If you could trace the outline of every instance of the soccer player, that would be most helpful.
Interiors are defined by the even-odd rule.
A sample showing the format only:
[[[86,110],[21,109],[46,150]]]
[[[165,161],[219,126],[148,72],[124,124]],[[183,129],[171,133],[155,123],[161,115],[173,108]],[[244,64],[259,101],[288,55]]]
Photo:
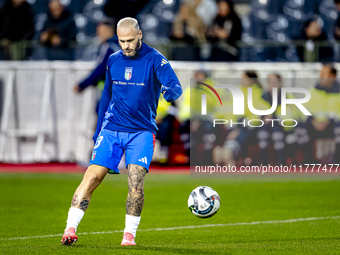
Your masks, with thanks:
[[[95,144],[89,166],[81,183],[74,194],[71,206],[68,213],[67,224],[61,243],[66,244],[71,244],[77,241],[76,231],[77,227],[89,205],[93,192],[102,181],[107,173],[114,174],[119,173],[118,165],[124,152],[128,171],[127,175],[129,192],[127,197],[124,235],[121,245],[125,246],[136,245],[134,240],[141,217],[140,217],[144,202],[144,180],[149,168],[153,153],[157,128],[155,120],[157,107],[160,93],[163,93],[164,98],[169,102],[176,100],[182,93],[182,89],[178,79],[166,58],[157,51],[142,42],[142,32],[137,21],[132,18],[124,18],[117,23],[117,33],[121,49],[110,56],[108,60],[105,85],[101,100],[96,132],[93,137]]]

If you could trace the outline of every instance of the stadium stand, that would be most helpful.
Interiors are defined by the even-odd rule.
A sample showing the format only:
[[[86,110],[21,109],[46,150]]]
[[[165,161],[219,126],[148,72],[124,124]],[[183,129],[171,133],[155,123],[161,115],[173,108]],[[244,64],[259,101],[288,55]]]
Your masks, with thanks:
[[[302,59],[298,56],[296,47],[305,45],[301,37],[304,23],[309,19],[316,18],[323,30],[327,35],[328,40],[314,45],[317,51],[318,47],[332,47],[335,54],[333,59],[326,59],[335,61],[339,59],[338,45],[334,40],[334,26],[339,16],[333,0],[234,0],[237,11],[244,8],[241,16],[243,29],[242,38],[238,43],[240,47],[240,61],[286,61],[290,62],[318,61],[320,57],[315,55],[312,59]],[[181,3],[179,0],[148,0],[138,5],[139,10],[136,16],[144,33],[144,40],[151,45],[161,50],[168,58],[176,60],[200,60],[199,54],[209,51],[206,45],[202,50],[198,44],[195,49],[180,42],[173,42],[169,40],[171,28]],[[78,31],[74,47],[76,47],[75,59],[94,60],[96,54],[95,39],[96,22],[105,15],[105,8],[112,2],[105,0],[60,0],[63,5],[72,12]],[[32,5],[35,15],[36,28],[35,39],[40,32],[47,17],[48,0],[26,0]],[[30,58],[38,60],[45,59],[43,51],[38,44],[33,43],[33,52]],[[2,6],[5,0],[0,0]]]

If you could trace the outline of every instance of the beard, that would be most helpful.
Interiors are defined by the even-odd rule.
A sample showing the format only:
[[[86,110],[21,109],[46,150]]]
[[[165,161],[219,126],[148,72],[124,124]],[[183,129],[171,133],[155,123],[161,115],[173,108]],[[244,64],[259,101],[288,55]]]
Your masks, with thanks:
[[[123,54],[126,56],[131,57],[135,56],[135,53],[136,55],[138,49],[140,48],[141,44],[141,40],[138,40],[134,49],[124,50],[123,49]]]

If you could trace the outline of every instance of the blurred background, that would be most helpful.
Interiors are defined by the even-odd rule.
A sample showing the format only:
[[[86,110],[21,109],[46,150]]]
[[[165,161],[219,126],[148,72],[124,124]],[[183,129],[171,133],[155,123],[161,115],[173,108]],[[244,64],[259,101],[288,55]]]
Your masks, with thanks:
[[[190,161],[190,153],[194,147],[196,163],[201,161],[214,163],[255,164],[261,163],[286,164],[290,162],[335,162],[340,141],[339,112],[339,85],[336,80],[339,64],[320,64],[338,62],[340,57],[338,40],[340,36],[340,0],[140,0],[0,0],[0,161],[9,163],[28,162],[76,162],[85,166],[89,160],[93,144],[91,139],[96,125],[96,114],[103,84],[103,74],[108,56],[119,48],[115,27],[118,20],[127,16],[138,18],[143,34],[143,41],[159,50],[171,63],[183,86],[184,94],[176,103],[168,104],[161,98],[158,110],[157,122],[160,130],[158,134],[154,162],[163,165],[187,165]],[[225,127],[212,132],[209,126],[204,124],[207,120],[198,120],[197,124],[190,122],[190,95],[199,81],[213,85],[218,78],[232,78],[235,84],[245,87],[256,85],[260,100],[271,102],[271,88],[284,86],[309,88],[314,99],[309,108],[315,118],[302,119],[298,116],[292,116],[299,121],[299,126],[289,130],[242,130]],[[228,157],[228,161],[220,159]]]
[[[139,21],[144,34],[144,41],[160,50],[169,60],[220,61],[254,61],[299,62],[339,61],[339,48],[336,41],[340,36],[338,14],[340,10],[339,0],[181,0],[88,0],[62,0],[58,1],[40,0],[0,0],[1,9],[0,22],[0,59],[7,60],[96,60],[99,41],[97,28],[99,22],[105,17],[110,17],[117,20],[127,16],[136,17]]]

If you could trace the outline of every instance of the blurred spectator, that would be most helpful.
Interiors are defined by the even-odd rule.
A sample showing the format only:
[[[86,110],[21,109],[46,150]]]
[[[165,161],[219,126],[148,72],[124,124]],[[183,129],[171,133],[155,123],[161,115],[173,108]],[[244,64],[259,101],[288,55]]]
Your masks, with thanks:
[[[120,49],[117,36],[115,33],[115,20],[112,18],[105,17],[100,21],[98,22],[96,30],[97,35],[100,40],[101,44],[100,50],[96,62],[96,68],[82,81],[74,87],[74,91],[77,93],[81,92],[89,86],[97,86],[98,90],[99,90],[97,104],[96,109],[96,113],[98,114],[100,99],[104,87],[106,72],[106,68],[108,59],[111,54]]]
[[[136,16],[143,8],[149,1],[150,0],[137,0],[139,1],[133,0],[107,0],[103,7],[103,12],[104,10],[105,15],[115,18],[117,20],[119,20],[126,17],[131,17],[135,18]]]
[[[3,40],[2,45],[9,51],[9,55],[8,59],[15,60],[22,60],[26,58],[26,52],[25,41],[29,41],[32,40],[34,33],[34,14],[32,10],[30,5],[24,0],[7,0],[4,4],[0,11],[0,40]]]
[[[310,19],[304,23],[302,34],[302,39],[316,41],[320,41],[327,40],[327,36],[325,32],[324,32],[316,19]]]
[[[302,61],[311,62],[315,62],[316,60],[323,61],[328,61],[332,60],[333,56],[333,49],[329,46],[321,46],[317,43],[327,42],[328,38],[326,32],[322,28],[316,19],[310,19],[304,23],[303,30],[301,35],[301,39],[306,40],[306,44],[304,48],[299,46],[298,52],[299,56]],[[320,54],[316,56],[317,51]],[[316,47],[319,47],[318,50],[316,50]]]
[[[183,1],[172,25],[172,30],[169,37],[171,41],[180,41],[188,43],[185,47],[179,48],[174,48],[172,54],[174,60],[205,60],[209,58],[211,54],[210,46],[207,42],[205,32],[206,34],[206,28],[209,23],[209,19],[200,16],[205,13],[202,10],[211,8],[205,3],[210,1],[194,0],[186,0],[188,1]],[[197,46],[193,45],[193,43],[197,43]]]
[[[183,98],[182,102],[180,106],[179,118],[181,122],[191,121],[190,120],[191,117],[202,118],[201,113],[201,94],[206,93],[200,89],[205,86],[202,86],[202,82],[203,83],[213,87],[214,86],[214,82],[209,76],[208,72],[204,69],[195,71],[193,79],[194,85],[192,86],[187,86],[183,93]],[[207,108],[209,112],[214,112],[214,108],[215,104],[213,100],[209,97],[207,100]]]
[[[286,121],[285,125],[291,127],[284,127],[277,123],[273,124],[272,121],[265,121],[267,119],[281,120],[286,119],[294,119],[294,109],[292,105],[287,105],[286,112],[288,113],[284,116],[281,115],[281,99],[282,77],[278,74],[274,73],[268,75],[267,79],[268,89],[262,96],[267,104],[267,109],[271,108],[273,101],[273,89],[276,88],[277,90],[277,107],[274,113],[269,116],[264,116],[264,126],[258,128],[257,136],[258,140],[258,144],[261,152],[261,163],[266,165],[268,164],[285,165],[288,157],[292,161],[294,151],[295,139],[292,126],[296,124],[293,122]],[[270,152],[270,145],[272,145],[274,155],[271,162],[269,156],[273,154]],[[293,95],[287,94],[288,98],[293,98]]]
[[[211,79],[210,79],[207,71],[203,70],[199,70],[194,73],[194,86],[188,85],[183,92],[182,98],[181,102],[179,106],[179,120],[181,123],[180,133],[181,135],[181,139],[184,143],[184,148],[186,151],[188,156],[190,157],[190,149],[195,149],[192,153],[191,162],[195,161],[194,155],[203,155],[203,151],[199,145],[199,144],[203,144],[202,136],[204,135],[204,131],[205,130],[201,131],[204,126],[200,124],[202,120],[200,118],[200,105],[197,106],[192,102],[197,100],[200,102],[199,96],[199,92],[203,92],[198,90],[199,82],[206,83],[204,84],[212,85]],[[207,105],[209,104],[209,101],[207,101]],[[201,157],[197,157],[198,160]]]
[[[70,47],[70,43],[75,40],[77,31],[75,23],[72,16],[71,12],[64,8],[64,7],[59,0],[50,0],[49,4],[49,8],[47,12],[47,19],[43,27],[42,31],[40,35],[40,42],[47,47],[47,58],[50,60],[73,60],[73,51]]]
[[[245,106],[245,111],[244,115],[240,118],[236,119],[238,117],[234,115],[234,122],[237,121],[238,123],[228,134],[225,142],[223,146],[216,146],[213,151],[213,157],[214,163],[219,164],[223,163],[226,165],[236,165],[236,160],[240,157],[247,157],[248,147],[251,145],[257,144],[258,142],[256,132],[257,134],[257,129],[255,128],[248,127],[247,124],[243,125],[243,120],[246,124],[248,119],[260,119],[262,118],[250,112],[249,108]],[[262,86],[258,80],[258,77],[255,71],[245,71],[242,77],[240,89],[243,91],[244,98],[248,98],[248,88],[252,88],[252,92],[253,104],[254,108],[260,110],[268,109],[266,101],[262,98],[263,92]]]
[[[334,34],[334,38],[337,40],[340,40],[340,14],[339,16],[340,10],[340,0],[334,0],[338,14],[338,18],[335,24]]]
[[[257,135],[259,142],[259,146],[261,153],[261,162],[266,165],[273,162],[269,162],[269,142],[272,141],[275,153],[274,157],[275,159],[275,163],[279,165],[284,163],[284,154],[283,154],[285,146],[284,139],[284,131],[282,126],[277,124],[273,126],[271,122],[265,122],[265,125],[258,129]],[[267,78],[268,88],[268,92],[265,92],[262,97],[271,107],[273,100],[273,88],[277,88],[277,98],[278,106],[276,111],[270,116],[267,116],[263,119],[281,119],[280,113],[281,109],[281,95],[282,79],[280,75],[276,74],[270,74]]]
[[[206,70],[199,70],[194,73],[193,85],[187,86],[183,93],[183,98],[179,107],[179,119],[182,125],[180,129],[181,139],[184,143],[184,147],[187,152],[187,155],[191,154],[191,162],[200,163],[208,163],[212,162],[212,158],[211,151],[215,144],[225,138],[225,130],[224,126],[220,125],[214,128],[211,122],[212,118],[222,118],[218,107],[212,97],[208,96],[206,97],[207,109],[208,115],[201,115],[201,99],[203,94],[207,96],[207,89],[209,90],[206,85],[214,87],[214,80],[211,78]],[[225,98],[225,89],[215,89],[221,98],[224,106]]]
[[[298,125],[295,131],[296,139],[300,146],[304,156],[305,163],[312,163],[316,162],[314,141],[321,138],[334,138],[334,131],[335,125],[334,118],[340,118],[340,85],[336,80],[337,71],[333,64],[324,64],[321,71],[319,83],[314,88],[310,88],[311,98],[308,102],[304,104],[313,116],[308,117],[302,116],[303,122]]]
[[[188,0],[183,3],[180,7],[179,13],[176,15],[175,20],[173,24],[173,27],[171,39],[176,40],[183,40],[189,42],[195,42],[204,43],[206,42],[206,38],[205,34],[206,26],[202,18],[197,14],[196,10],[200,3],[200,0]]]
[[[225,49],[214,47],[212,55],[211,60],[224,61],[233,61],[238,60],[238,49],[236,45],[236,42],[241,39],[242,31],[242,24],[240,19],[234,9],[234,4],[232,0],[217,0],[218,9],[218,13],[216,17],[213,22],[213,25],[208,28],[207,35],[209,41],[213,42],[217,42],[221,41],[227,43],[229,46]]]
[[[174,126],[176,118],[178,112],[178,108],[174,102],[170,103],[166,101],[161,94],[159,101],[157,109],[157,114],[156,121],[158,129],[159,129],[157,133],[156,139],[159,140],[161,145],[159,158],[159,162],[163,164],[167,163],[169,154],[169,148],[172,144],[173,140]]]
[[[216,4],[215,0],[200,0],[197,2],[199,2],[198,6],[196,8],[196,12],[197,14],[202,20],[207,27],[211,25],[213,21],[217,14],[218,10],[217,4]]]

